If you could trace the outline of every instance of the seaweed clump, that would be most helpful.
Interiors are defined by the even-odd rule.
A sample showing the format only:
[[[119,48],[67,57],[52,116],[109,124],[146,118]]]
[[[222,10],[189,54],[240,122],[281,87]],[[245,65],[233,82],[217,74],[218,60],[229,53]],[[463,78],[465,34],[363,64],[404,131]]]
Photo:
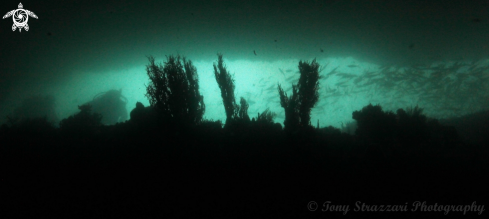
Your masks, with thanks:
[[[265,111],[260,114],[258,114],[256,121],[258,123],[269,124],[273,124],[273,120],[276,115],[276,113],[270,112],[268,107]]]
[[[252,125],[253,129],[258,133],[256,134],[262,134],[270,132],[274,132],[277,133],[281,131],[282,131],[282,125],[279,123],[275,123],[274,120],[276,113],[270,111],[268,107],[267,109],[262,112],[263,113],[258,113],[257,117],[252,119]]]
[[[292,95],[289,97],[282,88],[280,84],[278,84],[278,90],[280,97],[280,103],[285,111],[285,119],[284,123],[286,132],[296,131],[302,127],[307,129],[312,130],[310,119],[311,110],[315,105],[319,98],[319,64],[314,60],[310,63],[303,61],[299,61],[299,67],[300,77],[298,82],[296,85],[292,85]]]
[[[251,121],[249,116],[247,112],[249,105],[246,100],[242,97],[240,98],[240,102],[239,106],[236,102],[234,93],[235,87],[234,80],[224,64],[222,54],[218,54],[218,62],[213,65],[216,81],[221,91],[221,95],[226,114],[225,129],[234,129],[238,127],[247,126],[249,125]]]
[[[213,64],[216,81],[221,91],[221,95],[223,103],[225,109],[226,117],[225,125],[228,125],[233,119],[237,117],[239,110],[239,108],[236,103],[234,91],[235,87],[234,80],[226,68],[223,59],[222,54],[218,54],[218,60],[217,65]],[[243,108],[246,109],[246,105],[244,105]],[[246,103],[246,101],[243,102]]]
[[[151,82],[146,88],[147,92],[146,96],[148,97],[151,107],[154,107],[164,120],[173,126],[188,126],[198,124],[202,119],[205,110],[204,97],[200,95],[199,88],[197,71],[192,62],[184,57],[176,56],[167,56],[167,61],[163,64],[156,64],[154,57],[148,57],[150,63],[146,66],[146,70]]]
[[[278,84],[278,89],[280,97],[280,103],[282,107],[283,107],[285,112],[284,129],[286,132],[290,132],[298,128],[300,123],[299,110],[299,103],[296,85],[292,85],[292,95],[289,97],[285,91],[282,88],[280,84]]]
[[[237,110],[236,110],[238,114],[235,117],[236,120],[241,120],[244,122],[249,122],[251,121],[247,111],[248,111],[249,105],[246,100],[242,97],[240,99],[240,104],[241,105],[237,106]]]
[[[246,136],[257,136],[266,135],[272,133],[283,130],[279,123],[274,123],[273,120],[276,114],[266,109],[262,114],[258,114],[258,117],[251,119],[248,113],[249,104],[247,102],[245,98],[241,97],[238,105],[236,102],[234,93],[235,87],[235,81],[224,64],[222,54],[218,54],[218,61],[214,65],[214,72],[217,83],[221,91],[221,95],[226,115],[226,121],[224,127],[225,130],[232,135],[238,134],[242,137],[244,141],[248,141],[251,139]]]
[[[302,126],[311,126],[310,117],[311,110],[315,105],[319,98],[319,64],[314,60],[310,63],[303,61],[299,61],[299,70],[301,75],[299,79],[298,88],[298,92],[300,103],[299,113],[301,121],[300,121]]]

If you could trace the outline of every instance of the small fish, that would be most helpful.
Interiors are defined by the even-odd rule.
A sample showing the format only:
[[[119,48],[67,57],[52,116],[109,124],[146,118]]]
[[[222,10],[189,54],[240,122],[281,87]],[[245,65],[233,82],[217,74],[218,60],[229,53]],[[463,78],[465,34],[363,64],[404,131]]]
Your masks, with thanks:
[[[296,78],[296,75],[292,75],[294,76],[291,76],[285,79],[288,83],[291,79],[292,80]]]
[[[337,75],[340,77],[345,78],[349,78],[358,77],[356,75],[345,73],[339,73]]]
[[[269,91],[275,89],[275,85],[272,85],[266,89],[265,90],[265,91]]]
[[[255,50],[253,51],[255,56],[257,55]]]
[[[358,65],[350,64],[352,65],[348,65],[347,67],[354,68],[354,67],[358,67]]]
[[[324,111],[324,107],[320,107],[316,106],[317,107],[312,108],[312,111],[316,112],[314,113],[323,112]]]
[[[363,90],[359,90],[352,92],[354,94],[367,92],[369,90],[367,89],[361,89]]]
[[[325,51],[321,48],[320,47],[320,52],[324,52]]]
[[[281,73],[282,73],[284,77],[286,77],[284,72],[282,70]]]
[[[279,70],[283,75],[284,73],[284,77],[285,76],[284,72],[280,67]]]
[[[332,70],[327,74],[325,75],[328,77],[336,73],[337,73],[336,70],[339,66],[338,66]]]
[[[270,97],[265,100],[268,102],[269,102],[277,98],[276,96],[272,96],[274,97]]]
[[[331,95],[327,95],[321,98],[326,99],[327,99],[331,97],[338,97],[343,95],[339,93],[336,93]]]
[[[338,102],[339,100],[339,98],[336,99],[329,104],[334,104]],[[335,109],[333,112],[336,111]]]
[[[320,67],[318,72],[321,73],[329,64],[328,62],[327,64]]]
[[[349,81],[343,81],[336,83],[335,86],[340,86],[344,85]]]
[[[359,77],[355,79],[354,82],[355,85],[362,81],[364,79],[361,77]]]
[[[336,89],[332,89],[328,86],[326,86],[326,91],[329,92],[335,92],[338,90]]]

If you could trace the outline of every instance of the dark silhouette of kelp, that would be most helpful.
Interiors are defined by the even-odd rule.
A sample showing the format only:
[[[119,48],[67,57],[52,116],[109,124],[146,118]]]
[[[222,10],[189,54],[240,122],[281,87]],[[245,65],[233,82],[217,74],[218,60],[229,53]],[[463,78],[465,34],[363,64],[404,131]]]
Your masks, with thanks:
[[[224,128],[232,132],[237,131],[244,129],[248,129],[251,124],[251,120],[248,114],[249,105],[246,100],[242,97],[240,99],[240,103],[239,105],[236,103],[234,91],[235,87],[234,80],[224,64],[223,58],[222,54],[218,54],[218,62],[213,64],[214,70],[214,74],[218,85],[221,91],[221,95],[226,114],[226,120]]]
[[[197,72],[191,61],[179,56],[168,56],[164,65],[155,63],[155,59],[151,56],[148,58],[150,63],[146,67],[147,74],[150,79],[150,84],[146,86],[147,92],[146,96],[148,97],[151,106],[154,107],[166,122],[168,124],[172,124],[180,126],[188,126],[198,124],[202,119],[205,110],[205,106],[203,98],[199,91],[198,78]]]
[[[243,97],[241,97],[240,100],[240,104],[237,108],[238,115],[234,117],[241,120],[243,120],[243,122],[249,122],[251,121],[249,115],[248,116],[248,111],[249,105]]]
[[[291,132],[295,131],[301,127],[311,130],[310,114],[312,109],[317,102],[319,97],[319,64],[314,60],[310,63],[303,61],[299,61],[299,67],[300,77],[298,82],[296,85],[292,84],[292,94],[289,98],[282,88],[280,84],[278,84],[278,90],[280,97],[280,102],[285,111],[285,119],[284,123],[286,132]]]
[[[300,77],[297,86],[300,104],[299,105],[299,113],[301,121],[300,122],[302,126],[311,126],[310,117],[311,110],[315,105],[319,98],[319,65],[315,59],[310,63],[303,61],[299,61],[299,67]]]
[[[268,107],[264,112],[258,114],[256,121],[258,123],[273,123],[273,120],[276,115],[276,113],[270,112]]]
[[[284,126],[284,130],[289,133],[298,129],[300,123],[299,104],[299,98],[298,100],[299,95],[297,93],[297,87],[296,85],[292,85],[292,95],[289,97],[285,91],[282,88],[280,84],[278,84],[278,89],[280,97],[280,103],[283,108],[284,108],[285,114]]]
[[[214,72],[217,83],[220,89],[224,107],[225,108],[226,118],[225,127],[233,120],[238,116],[239,108],[236,103],[234,91],[235,87],[234,80],[224,64],[222,54],[218,54],[218,61],[216,66],[215,62],[213,66],[214,68]],[[245,107],[247,106],[242,106]]]

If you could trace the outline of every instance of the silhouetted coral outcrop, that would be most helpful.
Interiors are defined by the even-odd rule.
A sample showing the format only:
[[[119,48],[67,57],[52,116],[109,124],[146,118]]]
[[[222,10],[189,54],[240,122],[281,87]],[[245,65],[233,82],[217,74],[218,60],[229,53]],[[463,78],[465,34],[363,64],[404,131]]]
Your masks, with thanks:
[[[20,105],[16,108],[14,110],[10,116],[9,122],[15,121],[17,122],[21,122],[26,119],[45,118],[50,124],[56,125],[59,121],[55,109],[55,99],[53,95],[43,96],[38,95],[36,96],[32,96],[23,100]]]
[[[10,125],[4,124],[2,126],[0,135],[9,133],[15,135],[19,135],[24,136],[29,138],[36,137],[42,137],[47,138],[45,137],[51,136],[56,133],[56,129],[52,123],[48,121],[47,117],[36,117],[32,118],[25,118],[21,120],[15,122],[11,122]]]
[[[219,120],[215,121],[211,120],[203,119],[200,123],[195,126],[195,131],[198,136],[205,139],[206,138],[208,138],[208,136],[219,136],[222,130],[223,126],[222,122]]]
[[[485,147],[489,144],[489,110],[484,110],[486,111],[482,111],[466,115],[456,118],[445,119],[441,119],[439,122],[444,125],[452,126],[456,128],[460,135],[460,138],[469,143]]]
[[[356,131],[357,127],[357,125],[356,121],[349,121],[351,122],[342,123],[341,126],[341,132],[351,134],[349,135],[354,135]]]
[[[402,109],[398,109],[396,114],[389,112],[383,112],[380,105],[374,106],[370,104],[359,111],[353,112],[353,119],[355,119],[358,125],[356,136],[364,143],[386,146],[384,145],[394,144],[404,146],[403,150],[407,150],[421,152],[425,154],[430,153],[437,153],[441,150],[454,147],[459,143],[457,131],[453,127],[440,125],[438,121],[434,119],[429,119],[421,113],[423,110],[417,106],[406,110]]]
[[[101,123],[105,125],[111,125],[120,122],[127,121],[128,113],[126,108],[127,100],[122,94],[122,89],[118,90],[113,89],[108,91],[100,93],[94,96],[93,100],[85,104],[91,104],[93,112],[102,115]]]
[[[397,110],[398,125],[397,136],[401,141],[405,142],[414,143],[418,143],[422,141],[426,141],[428,139],[429,135],[426,122],[427,122],[427,117],[422,114],[423,110],[417,106],[413,108],[408,108],[406,111],[402,109]]]
[[[445,125],[441,124],[438,120],[434,119],[427,119],[426,128],[429,140],[432,145],[437,144],[440,148],[436,148],[441,150],[448,149],[452,149],[458,146],[461,139],[459,136],[459,131],[453,126]],[[473,143],[469,139],[465,139],[467,143]],[[482,145],[486,146],[487,144]]]
[[[60,122],[60,129],[62,133],[70,137],[89,137],[99,132],[102,125],[101,121],[103,116],[97,113],[92,113],[92,108],[90,104],[85,104],[80,106],[79,105],[80,112],[65,119]]]
[[[357,127],[356,134],[357,136],[365,141],[376,143],[385,143],[387,139],[392,139],[396,133],[396,115],[391,112],[383,112],[380,105],[373,106],[372,104],[369,104],[360,111],[355,111],[352,113],[352,117],[357,123],[358,129]]]
[[[157,112],[154,108],[150,106],[146,107],[140,102],[136,102],[136,107],[132,110],[130,114],[130,118],[129,122],[134,125],[138,128],[154,128],[158,126],[159,116]]]

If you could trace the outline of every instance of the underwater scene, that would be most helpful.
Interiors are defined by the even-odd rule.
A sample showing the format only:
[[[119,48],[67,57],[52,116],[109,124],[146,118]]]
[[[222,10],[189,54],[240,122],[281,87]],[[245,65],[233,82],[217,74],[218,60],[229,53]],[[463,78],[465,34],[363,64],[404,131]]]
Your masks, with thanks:
[[[336,217],[359,218],[395,218],[484,217],[489,199],[487,174],[489,169],[489,3],[485,1],[440,0],[420,1],[301,0],[259,1],[184,0],[180,1],[70,1],[16,2],[8,0],[0,3],[4,15],[0,23],[0,180],[1,218],[327,218]]]
[[[489,60],[483,60],[467,62],[459,61],[438,62],[426,65],[406,66],[382,66],[358,61],[351,57],[315,60],[320,64],[319,97],[311,112],[312,121],[319,121],[321,127],[333,126],[339,128],[353,121],[351,113],[369,104],[380,105],[386,110],[395,111],[400,108],[405,108],[419,106],[423,108],[426,115],[433,118],[442,119],[453,118],[475,113],[489,109],[489,82]],[[102,77],[92,74],[79,76],[61,85],[52,87],[44,91],[52,95],[32,97],[30,101],[33,105],[39,104],[46,113],[51,113],[50,118],[65,118],[76,112],[76,106],[99,99],[107,92],[116,90],[120,92],[107,98],[114,101],[121,101],[120,109],[115,106],[114,111],[93,110],[104,115],[103,124],[110,125],[129,120],[129,113],[138,101],[147,106],[150,102],[145,96],[149,79],[143,66],[117,73],[108,74]],[[238,99],[242,97],[249,103],[248,113],[253,117],[267,109],[276,114],[273,121],[284,124],[285,115],[280,105],[278,90],[279,83],[287,93],[291,93],[293,84],[298,82],[300,75],[298,67],[299,60],[284,60],[272,62],[256,62],[243,60],[225,61],[235,80],[235,95]],[[201,86],[200,91],[205,98],[206,109],[204,117],[208,119],[225,121],[225,115],[219,88],[212,69],[213,62],[194,62]],[[102,105],[95,108],[112,107],[110,101],[99,101]],[[11,109],[21,110],[22,103]],[[43,102],[43,98],[53,98],[53,100]],[[4,123],[9,114],[3,116]],[[52,110],[48,107],[52,103]],[[77,89],[76,93],[70,92]]]

